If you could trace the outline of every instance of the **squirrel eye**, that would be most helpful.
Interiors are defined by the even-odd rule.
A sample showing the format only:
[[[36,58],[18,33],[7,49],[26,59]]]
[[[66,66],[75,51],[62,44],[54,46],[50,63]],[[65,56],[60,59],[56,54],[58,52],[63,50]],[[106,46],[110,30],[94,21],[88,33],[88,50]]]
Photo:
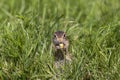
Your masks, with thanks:
[[[66,37],[65,33],[64,35],[64,39]]]
[[[54,35],[54,38],[56,38],[56,35]]]

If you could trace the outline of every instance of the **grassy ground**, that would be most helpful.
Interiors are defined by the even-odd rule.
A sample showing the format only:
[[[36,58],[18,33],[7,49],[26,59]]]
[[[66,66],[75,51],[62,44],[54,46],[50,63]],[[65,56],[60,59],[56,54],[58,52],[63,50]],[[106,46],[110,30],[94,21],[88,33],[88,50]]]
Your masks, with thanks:
[[[120,0],[63,0],[0,0],[0,80],[35,80],[39,79],[42,80],[48,80],[55,77],[56,75],[60,76],[61,80],[81,80],[86,73],[90,73],[91,77],[91,80],[120,80]],[[53,58],[51,44],[51,40],[53,32],[58,30],[62,30],[66,32],[70,41],[70,45],[69,52],[75,57],[72,63],[67,65],[63,67],[64,71],[61,75],[53,66]]]

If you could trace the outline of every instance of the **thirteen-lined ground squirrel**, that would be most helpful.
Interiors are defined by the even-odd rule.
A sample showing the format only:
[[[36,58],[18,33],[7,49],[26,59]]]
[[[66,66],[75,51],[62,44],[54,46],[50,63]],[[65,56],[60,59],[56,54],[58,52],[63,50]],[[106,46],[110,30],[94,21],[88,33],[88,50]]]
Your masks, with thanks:
[[[56,62],[60,62],[58,64],[61,62],[66,61],[71,61],[71,57],[68,51],[69,43],[69,41],[67,40],[65,32],[61,31],[56,31],[53,36],[52,42],[53,44],[54,54],[54,58]]]

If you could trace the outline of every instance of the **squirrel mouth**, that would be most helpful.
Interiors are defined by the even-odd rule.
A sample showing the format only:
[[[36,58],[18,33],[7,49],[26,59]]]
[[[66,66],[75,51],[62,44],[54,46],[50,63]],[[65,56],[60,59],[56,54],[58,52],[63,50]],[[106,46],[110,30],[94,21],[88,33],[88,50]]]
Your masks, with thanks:
[[[62,43],[58,44],[56,44],[56,47],[59,49],[63,49],[64,48],[64,44]]]
[[[64,44],[62,43],[60,44],[59,45],[60,48],[64,48]]]

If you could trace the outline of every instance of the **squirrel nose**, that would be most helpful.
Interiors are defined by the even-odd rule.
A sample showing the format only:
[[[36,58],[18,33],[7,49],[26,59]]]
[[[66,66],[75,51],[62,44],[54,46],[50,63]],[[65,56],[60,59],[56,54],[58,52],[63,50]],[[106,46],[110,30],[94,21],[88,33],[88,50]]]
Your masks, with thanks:
[[[64,40],[62,38],[58,38],[58,40],[56,41],[62,42]]]

